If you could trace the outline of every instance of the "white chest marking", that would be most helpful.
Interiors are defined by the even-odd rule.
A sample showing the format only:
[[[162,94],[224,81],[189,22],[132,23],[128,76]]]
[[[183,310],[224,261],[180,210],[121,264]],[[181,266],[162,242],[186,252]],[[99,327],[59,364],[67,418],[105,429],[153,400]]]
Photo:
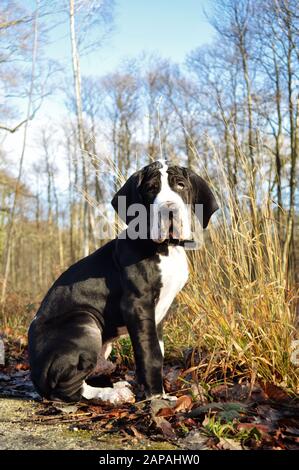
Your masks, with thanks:
[[[156,325],[160,323],[165,316],[175,297],[184,286],[188,278],[188,266],[186,253],[183,247],[175,246],[169,246],[169,252],[168,256],[160,255],[160,259],[159,268],[161,272],[161,279],[162,285],[159,298],[155,310],[155,315]]]

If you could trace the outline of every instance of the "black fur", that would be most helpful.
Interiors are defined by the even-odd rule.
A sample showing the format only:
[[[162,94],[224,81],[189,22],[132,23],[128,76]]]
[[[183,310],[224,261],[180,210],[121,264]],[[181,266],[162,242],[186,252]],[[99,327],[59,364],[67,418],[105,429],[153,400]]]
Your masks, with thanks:
[[[74,401],[80,398],[81,381],[90,374],[95,367],[103,343],[118,336],[117,328],[127,326],[133,344],[138,373],[147,393],[160,393],[162,389],[161,372],[156,377],[155,370],[159,362],[159,371],[163,365],[158,340],[155,348],[155,327],[154,306],[159,294],[161,283],[157,265],[157,251],[163,249],[152,242],[139,240],[134,241],[117,239],[110,242],[89,256],[76,263],[60,276],[48,292],[41,305],[36,318],[32,323],[29,330],[29,354],[32,380],[40,394],[50,399],[57,398]],[[147,377],[141,372],[148,360]]]
[[[46,295],[29,329],[29,355],[32,379],[39,393],[50,399],[62,399],[66,401],[75,401],[81,398],[82,381],[87,378],[95,367],[103,344],[118,336],[118,328],[126,326],[133,345],[138,379],[148,397],[163,392],[162,374],[163,358],[159,343],[162,333],[161,324],[157,329],[155,321],[155,308],[161,288],[161,277],[158,267],[159,253],[167,254],[167,244],[157,244],[150,240],[134,240],[118,238],[108,243],[89,256],[74,264],[58,278]],[[116,195],[124,195],[128,198],[127,205],[136,202],[142,202],[148,207],[160,189],[159,169],[162,165],[157,161],[131,176],[127,182]],[[190,195],[194,204],[197,197],[206,207],[205,225],[215,208],[215,204],[211,204],[210,193],[206,191],[206,183],[199,181],[202,189],[196,192],[193,186],[197,183],[188,169],[169,169],[169,182],[175,191],[176,177],[183,178],[186,184],[183,196],[186,203]],[[117,198],[112,201],[113,206],[117,211]]]

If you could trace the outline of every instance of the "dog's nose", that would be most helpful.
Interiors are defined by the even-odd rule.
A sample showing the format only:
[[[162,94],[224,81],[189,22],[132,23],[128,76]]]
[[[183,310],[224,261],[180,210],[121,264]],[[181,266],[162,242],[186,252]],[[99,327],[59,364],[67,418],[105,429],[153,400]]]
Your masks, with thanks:
[[[167,201],[165,202],[161,205],[161,209],[165,209],[173,211],[177,210],[177,207],[175,203],[171,201]]]

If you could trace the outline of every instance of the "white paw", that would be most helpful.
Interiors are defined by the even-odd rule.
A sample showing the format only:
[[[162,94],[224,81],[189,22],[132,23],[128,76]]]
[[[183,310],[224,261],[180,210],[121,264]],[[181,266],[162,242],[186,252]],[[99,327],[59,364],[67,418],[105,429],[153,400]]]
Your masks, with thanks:
[[[129,383],[125,381],[121,381],[114,384],[113,387],[97,388],[99,387],[92,387],[86,384],[83,385],[83,390],[82,394],[85,398],[90,399],[95,398],[107,403],[115,405],[119,405],[125,403],[135,403],[135,397],[132,391],[131,391]]]

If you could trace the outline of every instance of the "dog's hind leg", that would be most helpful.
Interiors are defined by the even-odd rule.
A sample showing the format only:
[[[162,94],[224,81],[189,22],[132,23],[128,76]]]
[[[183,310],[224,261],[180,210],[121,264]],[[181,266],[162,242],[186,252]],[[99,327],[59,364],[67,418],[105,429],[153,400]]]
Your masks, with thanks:
[[[30,330],[29,340],[30,340],[29,354],[31,370],[31,377],[35,386],[40,394],[45,397],[53,400],[57,399],[70,402],[71,401],[79,401],[82,395],[81,391],[83,382],[91,373],[96,366],[98,357],[102,347],[102,335],[101,330],[94,319],[87,315],[81,314],[60,325],[57,324],[48,326],[49,333],[47,337],[41,337],[39,333],[38,322],[34,323]]]
[[[50,399],[58,399],[69,402],[75,402],[80,400],[82,396],[82,386],[84,381],[92,371],[96,362],[96,354],[92,351],[84,351],[77,354],[74,350],[70,355],[63,353],[53,361],[48,373],[48,382],[51,388]]]

